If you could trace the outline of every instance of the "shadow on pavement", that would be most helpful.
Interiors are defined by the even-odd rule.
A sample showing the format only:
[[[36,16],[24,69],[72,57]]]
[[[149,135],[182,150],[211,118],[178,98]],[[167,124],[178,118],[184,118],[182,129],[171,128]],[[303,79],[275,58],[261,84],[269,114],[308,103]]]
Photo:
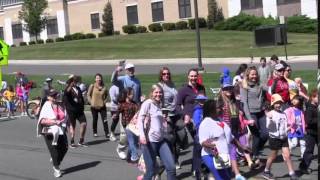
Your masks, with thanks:
[[[184,172],[180,174],[177,176],[177,178],[178,180],[190,177],[192,177],[192,173],[190,172]]]
[[[96,140],[88,142],[86,143],[89,145],[95,145],[107,142],[109,141],[106,139],[102,139],[104,140]]]
[[[82,170],[91,168],[96,166],[102,162],[100,161],[94,161],[92,162],[86,163],[78,165],[73,167],[69,167],[69,168],[62,170],[65,172],[62,174],[67,174]]]
[[[250,170],[244,173],[242,173],[243,176],[248,177],[254,177],[261,174],[264,170],[265,166],[267,160],[265,159],[260,159],[260,160],[263,165],[258,169]]]

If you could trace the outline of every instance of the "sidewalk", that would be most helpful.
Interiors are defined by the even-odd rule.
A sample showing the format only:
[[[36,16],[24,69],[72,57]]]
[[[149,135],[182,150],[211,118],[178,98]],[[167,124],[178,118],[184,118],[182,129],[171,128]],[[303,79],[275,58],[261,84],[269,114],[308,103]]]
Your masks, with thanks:
[[[17,65],[75,65],[73,64],[82,65],[117,65],[121,59],[114,59],[112,60],[10,60],[8,64]],[[198,64],[198,58],[179,58],[177,59],[127,59],[126,58],[127,62],[131,62],[137,65],[148,65],[171,64]],[[202,64],[232,64],[251,63],[251,57],[238,57],[236,58],[202,58]],[[318,62],[318,55],[308,55],[306,56],[288,56],[288,62]],[[261,57],[254,57],[252,63],[259,63]],[[285,60],[285,57],[281,56],[278,58],[281,60]],[[268,61],[271,57],[266,57]]]

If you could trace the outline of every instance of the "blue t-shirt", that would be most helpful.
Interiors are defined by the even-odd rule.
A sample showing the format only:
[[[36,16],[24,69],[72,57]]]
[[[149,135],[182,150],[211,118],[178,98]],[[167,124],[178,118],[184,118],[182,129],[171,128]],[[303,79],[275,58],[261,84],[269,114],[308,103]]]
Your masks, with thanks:
[[[294,109],[295,120],[296,130],[294,133],[289,132],[288,134],[288,138],[292,138],[296,137],[301,138],[304,136],[302,125],[302,111],[298,109]]]

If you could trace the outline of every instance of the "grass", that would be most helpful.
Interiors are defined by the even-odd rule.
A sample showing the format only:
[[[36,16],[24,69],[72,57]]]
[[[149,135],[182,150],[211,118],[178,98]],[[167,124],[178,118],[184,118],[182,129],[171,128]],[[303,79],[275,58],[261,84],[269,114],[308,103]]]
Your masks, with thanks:
[[[316,84],[317,70],[310,70],[308,71],[299,71],[293,72],[292,77],[301,77],[305,83],[309,83],[309,90],[316,88]],[[212,94],[209,89],[211,87],[219,87],[219,79],[220,73],[204,73],[203,76],[203,81],[207,90],[207,94],[212,98]],[[140,80],[142,84],[142,92],[147,95],[150,89],[152,84],[158,83],[158,75],[154,74],[148,74],[146,75],[139,75],[137,76]],[[31,90],[31,98],[36,96],[40,96],[44,80],[47,76],[39,75],[30,75],[27,79],[32,80],[37,83],[37,88]],[[175,83],[177,88],[180,88],[186,81],[186,74],[179,74],[177,75],[172,75],[172,78]],[[59,79],[62,80],[66,80],[67,76],[58,75],[60,76],[54,76],[54,82],[53,87],[60,90],[62,87],[55,81]],[[82,76],[83,82],[88,85],[94,82],[93,75]],[[9,84],[14,84],[14,76],[5,74],[3,77]],[[110,75],[104,76],[104,80],[107,86],[110,87]]]
[[[187,30],[183,31],[178,31],[138,34],[106,37],[95,39],[80,40],[54,43],[38,45],[26,46],[11,48],[11,55],[10,59],[20,59],[24,60],[31,59],[95,59],[139,59],[144,58],[148,59],[153,58],[193,58],[197,57],[196,40],[195,31]],[[254,46],[253,32],[237,31],[217,31],[202,29],[201,35],[202,56],[207,58],[224,57],[231,57],[270,56],[271,54],[284,55],[284,50],[283,46],[275,46],[260,48]],[[288,55],[312,55],[317,54],[318,43],[316,34],[306,34],[288,33],[288,40],[289,44],[287,48]]]

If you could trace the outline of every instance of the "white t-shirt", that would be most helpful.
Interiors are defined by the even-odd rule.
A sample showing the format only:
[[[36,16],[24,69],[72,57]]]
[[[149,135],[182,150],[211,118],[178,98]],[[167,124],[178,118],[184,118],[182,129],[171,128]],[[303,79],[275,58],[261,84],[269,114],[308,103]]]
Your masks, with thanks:
[[[201,145],[204,141],[211,140],[212,140],[212,144],[216,144],[217,149],[219,153],[230,154],[230,144],[233,139],[233,136],[232,136],[230,127],[225,123],[222,124],[224,124],[224,128],[222,128],[219,124],[218,126],[219,121],[216,121],[211,118],[206,117],[201,123],[199,127],[199,141]],[[201,152],[201,156],[210,155],[212,155],[212,150],[203,147]]]
[[[236,75],[233,79],[233,85],[237,85],[235,84],[238,83],[242,82],[242,77],[240,75]]]

